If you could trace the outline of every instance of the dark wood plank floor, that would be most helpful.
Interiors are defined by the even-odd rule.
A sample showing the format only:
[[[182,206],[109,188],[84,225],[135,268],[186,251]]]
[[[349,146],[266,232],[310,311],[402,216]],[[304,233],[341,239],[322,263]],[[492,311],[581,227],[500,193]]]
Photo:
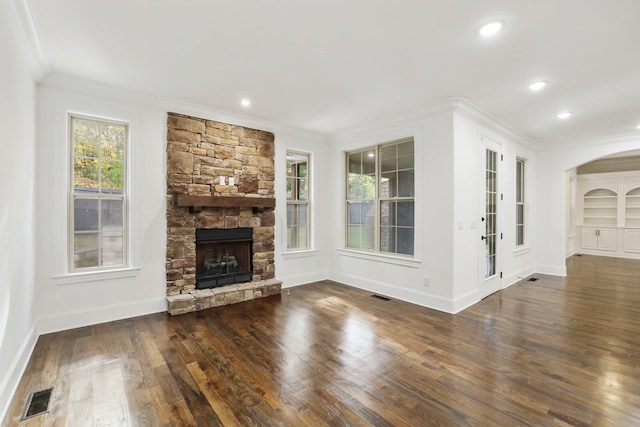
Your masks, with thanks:
[[[640,261],[584,256],[568,260],[569,276],[564,278],[536,275],[538,282],[525,281],[493,295],[458,315],[449,315],[395,300],[385,301],[370,297],[370,293],[327,281],[294,288],[284,295],[175,317],[158,314],[41,336],[3,426],[204,426],[231,425],[344,426],[515,425],[640,426]],[[19,423],[28,392],[55,386],[51,412]]]

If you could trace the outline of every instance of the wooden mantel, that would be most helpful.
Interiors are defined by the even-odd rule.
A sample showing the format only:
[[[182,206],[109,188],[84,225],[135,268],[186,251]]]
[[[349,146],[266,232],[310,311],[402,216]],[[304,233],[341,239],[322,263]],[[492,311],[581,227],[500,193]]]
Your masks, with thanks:
[[[173,194],[174,205],[181,207],[190,207],[199,210],[198,208],[205,207],[238,208],[274,208],[277,200],[273,197],[257,197],[235,196],[222,196],[200,195],[195,195]]]

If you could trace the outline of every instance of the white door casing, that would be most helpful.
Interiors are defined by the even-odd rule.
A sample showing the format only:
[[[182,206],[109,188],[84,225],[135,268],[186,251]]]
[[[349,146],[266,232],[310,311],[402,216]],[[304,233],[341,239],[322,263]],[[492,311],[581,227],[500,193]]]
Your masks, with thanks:
[[[480,146],[481,172],[480,183],[480,214],[481,220],[479,230],[480,257],[479,292],[481,299],[501,289],[501,272],[500,268],[501,258],[500,252],[502,235],[500,231],[501,217],[502,213],[500,208],[502,197],[502,146],[489,138],[482,136]]]

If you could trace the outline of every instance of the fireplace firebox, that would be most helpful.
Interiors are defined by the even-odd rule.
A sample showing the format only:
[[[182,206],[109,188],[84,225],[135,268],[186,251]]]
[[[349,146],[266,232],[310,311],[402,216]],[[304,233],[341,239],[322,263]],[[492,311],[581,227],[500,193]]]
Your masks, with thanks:
[[[238,228],[234,229],[196,229],[196,288],[200,289],[211,288],[252,281],[252,228]]]

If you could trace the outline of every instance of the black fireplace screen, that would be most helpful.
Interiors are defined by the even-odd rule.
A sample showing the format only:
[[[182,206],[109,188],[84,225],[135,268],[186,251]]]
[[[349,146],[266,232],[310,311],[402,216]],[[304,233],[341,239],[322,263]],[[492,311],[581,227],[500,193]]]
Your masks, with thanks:
[[[216,287],[237,283],[248,282],[252,280],[252,228],[238,228],[236,229],[196,229],[196,287],[200,289]]]

